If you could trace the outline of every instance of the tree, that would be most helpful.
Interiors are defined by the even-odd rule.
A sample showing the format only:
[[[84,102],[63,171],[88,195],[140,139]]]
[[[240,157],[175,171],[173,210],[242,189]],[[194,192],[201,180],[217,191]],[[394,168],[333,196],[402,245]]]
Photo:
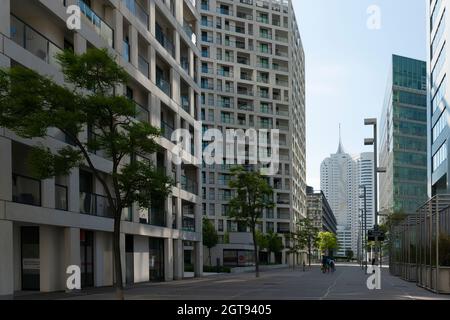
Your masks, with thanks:
[[[270,259],[271,253],[276,253],[274,254],[281,252],[283,249],[283,245],[282,240],[277,234],[272,231],[270,231],[266,236],[267,241],[268,245],[267,248],[269,257],[269,261],[270,263]]]
[[[207,247],[209,251],[209,265],[212,266],[211,255],[211,249],[217,245],[218,243],[218,235],[213,224],[210,220],[205,217],[203,219],[203,245]]]
[[[235,196],[229,201],[230,211],[230,217],[244,224],[249,227],[252,234],[254,248],[255,270],[256,277],[259,277],[259,260],[258,245],[256,237],[256,226],[262,215],[263,210],[274,206],[273,199],[273,190],[267,181],[259,172],[253,171],[250,172],[246,171],[241,167],[235,167],[231,169],[232,179],[228,185],[235,190]]]
[[[126,72],[115,62],[114,57],[109,55],[106,49],[89,49],[85,54],[77,55],[69,50],[56,56],[65,78],[66,85],[60,85],[49,78],[22,67],[15,67],[0,71],[0,125],[9,129],[24,138],[46,138],[50,128],[59,129],[72,143],[61,149],[51,150],[43,144],[32,148],[29,161],[31,169],[38,178],[45,179],[61,175],[68,175],[73,168],[87,166],[104,189],[114,221],[113,248],[116,292],[119,299],[123,299],[123,287],[120,248],[120,224],[123,210],[135,204],[142,208],[149,208],[153,205],[161,205],[170,193],[173,183],[164,173],[156,168],[150,160],[137,160],[137,156],[143,157],[150,156],[160,148],[155,140],[160,134],[160,130],[147,123],[136,121],[137,113],[135,103],[124,97],[116,94],[117,88],[126,84],[128,79]],[[99,150],[103,151],[112,163],[107,176],[94,165],[92,154]],[[81,134],[87,131],[95,134],[95,139],[83,139]]]
[[[349,261],[351,261],[353,259],[354,255],[354,254],[353,250],[349,249],[347,249],[345,253],[348,260]]]
[[[292,251],[297,253],[302,251],[306,248],[308,251],[308,263],[310,267],[311,265],[312,246],[316,246],[318,240],[319,228],[314,226],[314,221],[309,218],[305,218],[300,221],[297,226],[297,231],[290,234],[289,237],[293,246],[291,249]]]
[[[318,239],[318,245],[320,250],[325,253],[326,252],[330,253],[330,251],[338,249],[338,243],[336,235],[330,232],[319,232]]]

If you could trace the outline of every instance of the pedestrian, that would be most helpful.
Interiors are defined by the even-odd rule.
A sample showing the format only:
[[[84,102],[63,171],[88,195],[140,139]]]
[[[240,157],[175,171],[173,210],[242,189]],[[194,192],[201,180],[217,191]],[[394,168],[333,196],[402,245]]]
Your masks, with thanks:
[[[335,262],[332,258],[330,261],[330,266],[332,274],[333,273],[335,272]]]
[[[323,256],[322,261],[322,273],[326,273],[327,269],[327,257],[325,256]]]

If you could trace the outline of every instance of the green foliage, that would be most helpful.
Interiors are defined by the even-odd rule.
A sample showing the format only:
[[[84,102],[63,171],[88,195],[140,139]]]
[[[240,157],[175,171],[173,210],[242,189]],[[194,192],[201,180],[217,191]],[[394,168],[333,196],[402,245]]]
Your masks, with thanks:
[[[210,220],[205,217],[203,219],[203,245],[210,249],[214,247],[218,244],[218,235],[216,231],[214,226]]]
[[[319,232],[318,239],[318,244],[319,248],[322,252],[339,249],[338,248],[338,241],[336,235],[330,232]]]
[[[102,185],[114,214],[114,249],[117,286],[122,289],[119,247],[117,239],[120,235],[120,221],[123,209],[136,202],[143,208],[161,204],[171,191],[173,181],[162,172],[158,170],[148,161],[127,161],[139,155],[145,158],[157,151],[158,145],[155,140],[160,134],[160,129],[136,120],[137,112],[135,103],[126,98],[115,93],[119,87],[126,85],[128,77],[124,69],[115,62],[115,57],[109,55],[106,49],[89,49],[85,54],[79,55],[66,51],[57,56],[67,85],[60,85],[50,78],[43,76],[32,70],[19,66],[0,71],[0,126],[8,128],[23,138],[45,138],[51,128],[59,129],[72,144],[60,149],[51,150],[44,145],[33,148],[28,160],[34,175],[42,179],[68,174],[71,169],[80,166],[87,166]],[[107,172],[112,178],[112,184],[107,182],[102,172],[95,167],[91,158],[92,152],[103,150],[112,163],[111,171]],[[90,139],[81,139],[87,126],[90,132]]]
[[[247,172],[241,167],[235,167],[230,170],[233,178],[228,185],[236,191],[236,196],[229,201],[230,209],[230,217],[238,221],[243,223],[252,230],[256,229],[256,225],[261,217],[264,209],[270,208],[274,208],[273,197],[273,190],[264,177],[258,172]]]
[[[232,168],[231,173],[233,178],[228,185],[235,190],[235,196],[229,201],[230,211],[230,217],[244,224],[250,228],[253,237],[256,272],[256,276],[259,277],[259,262],[258,245],[256,237],[256,226],[262,216],[263,210],[274,207],[273,198],[273,190],[265,178],[261,175],[259,171],[245,171],[243,167],[237,167]]]
[[[345,254],[348,259],[348,260],[352,260],[354,256],[354,254],[353,250],[349,249],[348,248],[345,252]]]
[[[269,242],[267,237],[265,234],[258,230],[256,230],[256,240],[257,244],[260,249],[261,250],[268,249],[269,245]]]

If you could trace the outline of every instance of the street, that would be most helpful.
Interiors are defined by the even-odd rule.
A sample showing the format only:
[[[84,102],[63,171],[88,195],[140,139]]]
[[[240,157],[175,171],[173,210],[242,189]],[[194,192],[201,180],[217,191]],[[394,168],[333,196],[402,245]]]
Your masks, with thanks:
[[[366,285],[367,277],[358,265],[337,265],[336,273],[322,274],[318,266],[313,266],[311,271],[302,272],[301,268],[294,270],[288,268],[262,272],[260,278],[256,279],[252,273],[213,275],[199,279],[190,279],[172,282],[143,284],[125,290],[125,299],[146,300],[283,300],[399,300],[417,300],[450,299],[449,296],[437,295],[418,287],[414,283],[410,283],[389,275],[388,269],[383,269],[381,280],[381,290],[369,290]],[[84,292],[71,294],[59,293],[30,295],[18,297],[24,299],[87,299],[91,300],[104,299],[115,299],[114,292],[111,288],[102,288]]]

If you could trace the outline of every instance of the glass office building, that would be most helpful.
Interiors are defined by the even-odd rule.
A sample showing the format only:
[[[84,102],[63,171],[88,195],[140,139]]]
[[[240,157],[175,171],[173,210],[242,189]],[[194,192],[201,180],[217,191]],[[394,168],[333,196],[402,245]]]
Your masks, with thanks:
[[[380,166],[386,168],[386,174],[380,174],[380,213],[402,212],[406,214],[413,214],[427,199],[427,117],[426,62],[400,56],[393,55],[380,126]]]

